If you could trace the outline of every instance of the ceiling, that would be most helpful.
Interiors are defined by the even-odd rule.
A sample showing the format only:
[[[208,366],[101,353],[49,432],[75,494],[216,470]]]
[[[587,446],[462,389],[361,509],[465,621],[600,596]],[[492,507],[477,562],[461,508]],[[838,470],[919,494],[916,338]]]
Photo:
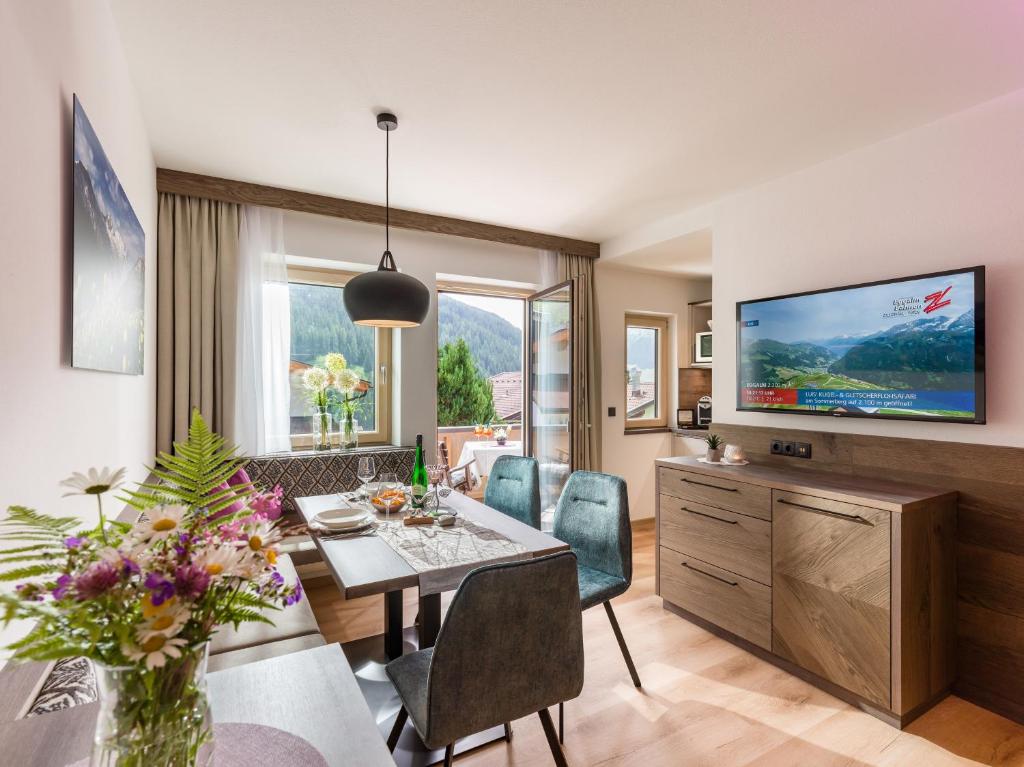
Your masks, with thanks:
[[[644,271],[667,272],[690,277],[705,277],[710,279],[712,272],[712,229],[706,228],[661,241],[649,246],[637,249],[615,258],[614,264]]]
[[[876,141],[1024,86],[1024,4],[1013,0],[868,0],[853,3],[840,0],[643,0],[392,1],[303,0],[111,0],[159,166],[375,202],[383,202],[383,134],[374,126],[376,110],[395,110],[401,124],[392,137],[392,203],[398,207],[601,241],[645,223]]]

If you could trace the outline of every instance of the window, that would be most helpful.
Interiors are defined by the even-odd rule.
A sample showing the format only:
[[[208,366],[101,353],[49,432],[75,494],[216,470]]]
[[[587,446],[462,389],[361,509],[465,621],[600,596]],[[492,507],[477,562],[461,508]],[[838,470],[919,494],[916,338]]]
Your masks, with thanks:
[[[343,304],[342,296],[345,282],[355,275],[338,271],[289,268],[289,286],[291,349],[289,366],[291,390],[290,412],[292,443],[293,448],[299,449],[312,446],[312,419],[311,410],[303,384],[303,373],[311,366],[323,366],[325,354],[339,352],[345,356],[349,366],[372,386],[356,407],[360,444],[381,444],[389,442],[390,426],[390,401],[391,329],[356,325],[350,320]],[[340,419],[340,404],[334,403],[334,416]]]
[[[625,315],[625,429],[662,428],[667,427],[667,405],[666,401],[668,364],[666,364],[668,323],[666,318],[640,315]]]

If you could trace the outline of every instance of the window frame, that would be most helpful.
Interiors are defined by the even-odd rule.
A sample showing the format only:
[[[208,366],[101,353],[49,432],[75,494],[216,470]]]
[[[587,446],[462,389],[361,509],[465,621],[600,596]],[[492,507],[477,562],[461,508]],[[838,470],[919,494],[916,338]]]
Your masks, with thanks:
[[[391,409],[393,392],[391,375],[392,367],[392,328],[375,327],[375,359],[376,429],[372,431],[359,431],[359,446],[377,446],[390,444],[391,426]],[[359,273],[329,268],[287,266],[287,279],[289,283],[342,288]],[[292,451],[302,451],[312,449],[314,445],[314,434],[290,434]]]
[[[628,374],[628,332],[630,328],[644,328],[656,330],[656,360],[655,383],[657,388],[655,401],[657,414],[656,418],[634,419],[629,418],[628,401],[628,390],[625,386],[622,392],[623,400],[623,422],[625,432],[655,429],[668,429],[668,373],[669,319],[663,316],[625,313],[623,333],[623,369],[624,379]]]

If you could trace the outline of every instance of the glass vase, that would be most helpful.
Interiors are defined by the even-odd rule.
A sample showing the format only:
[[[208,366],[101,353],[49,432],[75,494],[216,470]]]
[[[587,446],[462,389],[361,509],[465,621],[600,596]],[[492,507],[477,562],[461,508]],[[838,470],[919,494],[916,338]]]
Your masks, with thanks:
[[[313,418],[314,449],[319,451],[324,450],[328,450],[332,449],[333,416],[327,409],[318,409]]]
[[[341,439],[341,446],[344,448],[354,448],[358,446],[358,422],[352,415],[348,415],[344,417]]]
[[[201,649],[186,653],[177,659],[169,658],[163,667],[150,670],[142,666],[112,667],[95,664],[100,709],[95,731],[90,767],[150,767],[157,764],[172,767],[205,767],[211,763],[213,752],[213,730],[207,695],[206,672],[208,653],[208,642]]]

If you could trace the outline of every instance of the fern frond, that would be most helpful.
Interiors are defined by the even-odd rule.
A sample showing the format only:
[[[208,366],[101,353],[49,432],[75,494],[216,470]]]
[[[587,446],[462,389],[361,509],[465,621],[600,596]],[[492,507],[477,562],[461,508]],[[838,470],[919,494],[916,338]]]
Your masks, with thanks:
[[[64,553],[59,550],[45,550],[43,551],[28,553],[22,553],[10,555],[6,552],[0,553],[0,568],[12,563],[19,562],[38,561],[42,562],[62,558]]]
[[[63,538],[75,528],[81,525],[81,521],[76,517],[57,517],[43,514],[33,509],[22,506],[9,506],[8,511],[8,517],[0,522],[0,539],[5,539],[14,534],[25,533],[44,535],[55,538]],[[12,533],[3,532],[4,528],[11,529]]]
[[[0,572],[0,582],[20,580],[35,577],[41,575],[56,573],[62,571],[58,565],[50,563],[40,563],[42,564],[31,565],[13,569],[5,572]]]
[[[225,503],[230,495],[233,501],[247,502],[252,490],[244,486],[232,488],[230,492],[217,489],[235,474],[244,462],[235,446],[228,445],[224,439],[210,430],[198,410],[193,410],[187,441],[175,443],[173,454],[161,452],[156,459],[156,464],[151,470],[160,483],[144,483],[135,491],[130,491],[125,501],[140,511],[161,503],[171,502],[195,508],[206,508],[214,511],[226,508],[231,503]]]

